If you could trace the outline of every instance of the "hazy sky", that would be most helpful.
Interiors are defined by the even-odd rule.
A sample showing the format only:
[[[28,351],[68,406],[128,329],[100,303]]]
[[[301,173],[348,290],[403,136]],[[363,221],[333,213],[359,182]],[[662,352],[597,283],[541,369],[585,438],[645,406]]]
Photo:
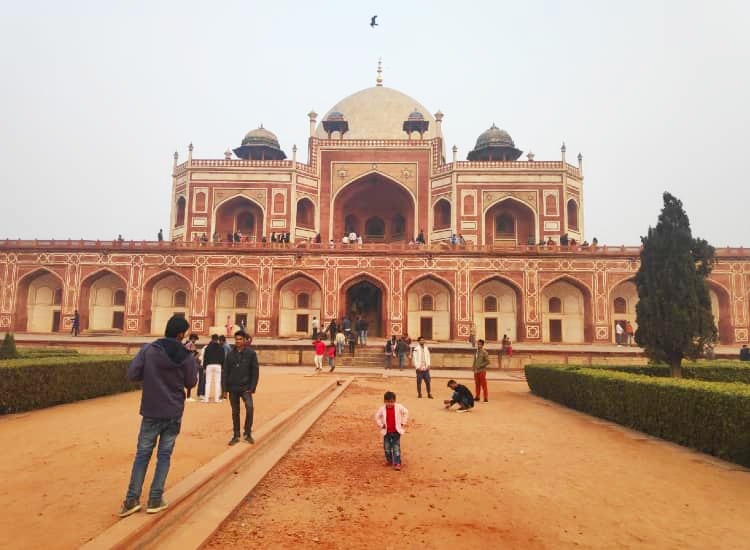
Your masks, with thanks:
[[[2,0],[0,23],[0,148],[2,197],[0,201],[0,238],[116,238],[154,239],[159,228],[169,226],[172,155],[176,148],[184,161],[189,141],[195,143],[194,158],[222,158],[227,147],[237,147],[245,133],[261,124],[276,133],[288,157],[295,143],[306,161],[309,110],[323,114],[344,96],[375,84],[377,58],[383,59],[385,85],[412,96],[434,112],[442,109],[447,150],[455,143],[463,160],[478,136],[494,122],[512,135],[518,148],[536,153],[536,160],[558,160],[563,139],[571,162],[580,151],[584,156],[584,207],[586,238],[598,237],[601,243],[634,244],[656,222],[664,189],[682,198],[695,234],[718,246],[750,246],[749,192],[750,108],[750,3],[739,1],[468,1],[355,1],[341,2],[241,1],[23,1]],[[367,23],[375,13],[381,25],[373,30]]]

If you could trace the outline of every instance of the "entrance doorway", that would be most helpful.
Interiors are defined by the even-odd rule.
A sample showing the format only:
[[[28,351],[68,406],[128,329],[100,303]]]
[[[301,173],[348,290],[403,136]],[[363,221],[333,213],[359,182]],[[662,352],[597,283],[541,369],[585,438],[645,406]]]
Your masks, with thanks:
[[[549,319],[549,326],[550,342],[555,342],[559,343],[562,342],[562,319]]]
[[[433,319],[430,317],[420,317],[420,333],[419,335],[423,337],[427,340],[433,340]]]
[[[58,332],[60,331],[61,321],[61,312],[58,310],[53,312],[52,328],[52,332]]]
[[[309,316],[306,314],[297,314],[296,319],[296,331],[299,332],[306,333],[310,332],[309,329]]]
[[[484,329],[484,339],[488,341],[498,341],[497,318],[485,318]]]
[[[113,314],[112,324],[112,328],[122,330],[124,329],[124,311],[114,311]]]
[[[248,316],[247,314],[243,313],[238,313],[236,314],[235,315],[235,319],[234,324],[241,327],[247,328]]]
[[[354,323],[359,315],[369,322],[368,330],[368,335],[373,336],[383,336],[382,327],[382,291],[375,285],[367,281],[361,281],[348,289],[346,293],[346,307],[344,315],[349,317]]]

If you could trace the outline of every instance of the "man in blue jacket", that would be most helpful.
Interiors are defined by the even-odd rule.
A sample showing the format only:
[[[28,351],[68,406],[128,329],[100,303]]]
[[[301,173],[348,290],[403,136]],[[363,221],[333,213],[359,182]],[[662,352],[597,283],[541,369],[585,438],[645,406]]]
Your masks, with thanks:
[[[168,508],[163,496],[164,487],[175,442],[180,430],[185,398],[185,389],[195,387],[197,380],[197,362],[190,352],[181,344],[190,324],[183,318],[175,316],[166,323],[165,337],[143,347],[130,364],[127,375],[129,380],[143,383],[140,412],[142,421],[128,490],[119,515],[123,518],[141,510],[140,498],[147,468],[158,439],[157,462],[148,500],[147,513],[156,513]]]

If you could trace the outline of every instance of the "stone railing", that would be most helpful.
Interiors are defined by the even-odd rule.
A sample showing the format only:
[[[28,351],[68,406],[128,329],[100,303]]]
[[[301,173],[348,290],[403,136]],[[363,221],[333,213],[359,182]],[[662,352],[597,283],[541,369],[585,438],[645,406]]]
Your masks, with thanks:
[[[580,178],[581,173],[579,168],[561,161],[457,161],[454,163],[447,163],[437,167],[433,172],[433,176],[437,176],[444,175],[453,171],[472,171],[486,169],[518,169],[531,171],[536,170],[542,171],[547,170],[565,171],[572,176]]]
[[[296,163],[291,160],[261,160],[225,159],[192,159],[194,160],[184,162],[178,165],[174,168],[173,173],[176,177],[186,172],[188,168],[278,168],[290,170],[295,168],[299,171],[311,174],[315,174],[314,167],[297,161]]]

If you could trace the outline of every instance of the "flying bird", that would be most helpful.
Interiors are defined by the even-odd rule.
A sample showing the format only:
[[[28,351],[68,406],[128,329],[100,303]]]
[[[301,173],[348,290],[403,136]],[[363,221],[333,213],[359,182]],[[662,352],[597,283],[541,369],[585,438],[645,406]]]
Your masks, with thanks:
[[[371,18],[370,26],[373,28],[375,27],[373,26],[378,26],[378,24],[376,21],[378,15],[376,15]]]

